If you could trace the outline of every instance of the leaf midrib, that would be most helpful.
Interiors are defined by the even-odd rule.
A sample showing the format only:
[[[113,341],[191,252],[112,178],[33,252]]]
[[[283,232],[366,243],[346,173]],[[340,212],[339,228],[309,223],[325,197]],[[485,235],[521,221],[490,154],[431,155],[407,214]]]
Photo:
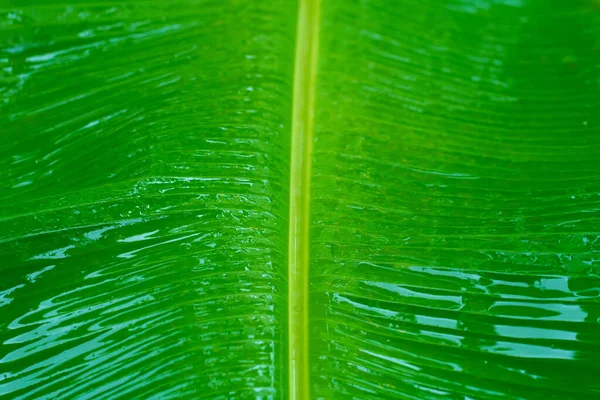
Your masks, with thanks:
[[[299,6],[296,36],[292,121],[290,176],[290,192],[288,278],[288,349],[289,399],[294,400],[309,399],[308,348],[308,297],[310,181],[311,171],[312,142],[314,122],[314,100],[318,50],[320,5],[318,0],[299,0]]]

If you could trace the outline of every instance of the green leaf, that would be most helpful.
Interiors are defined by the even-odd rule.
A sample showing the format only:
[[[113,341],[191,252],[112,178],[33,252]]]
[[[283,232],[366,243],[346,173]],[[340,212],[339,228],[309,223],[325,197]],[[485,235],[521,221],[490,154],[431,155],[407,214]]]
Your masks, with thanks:
[[[600,130],[598,126],[600,105],[600,10],[596,1],[395,1],[371,0],[353,5],[344,0],[323,1],[313,165],[310,317],[311,379],[315,398],[509,399],[590,398],[600,396],[600,268]]]
[[[3,1],[0,10],[0,398],[21,399],[311,398],[332,399],[588,399],[600,397],[600,276],[599,271],[600,205],[600,4],[592,0],[320,0],[254,2],[239,0]]]
[[[285,325],[287,310],[287,238],[290,135],[296,5],[218,1],[94,2],[38,2],[5,10],[3,21],[6,86],[2,118],[2,204],[1,243],[0,392],[11,398],[222,398],[275,397],[284,389]]]

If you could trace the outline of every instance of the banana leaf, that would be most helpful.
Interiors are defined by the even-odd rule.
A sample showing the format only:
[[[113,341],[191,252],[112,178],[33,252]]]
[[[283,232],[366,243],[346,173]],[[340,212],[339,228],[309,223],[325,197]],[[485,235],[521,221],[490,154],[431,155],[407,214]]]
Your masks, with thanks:
[[[283,0],[261,1],[227,0],[0,0],[0,398],[15,399],[591,399],[600,397],[600,2],[593,0]]]

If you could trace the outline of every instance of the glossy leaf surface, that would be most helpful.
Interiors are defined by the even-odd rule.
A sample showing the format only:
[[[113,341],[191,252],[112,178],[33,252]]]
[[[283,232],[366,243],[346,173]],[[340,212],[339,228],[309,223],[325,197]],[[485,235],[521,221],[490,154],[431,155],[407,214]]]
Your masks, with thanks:
[[[356,5],[324,0],[314,157],[311,283],[311,347],[314,396],[326,398],[465,398],[514,399],[587,398],[599,395],[600,314],[598,265],[600,201],[599,69],[600,17],[597,3],[553,1],[466,1],[430,2],[373,0]]]
[[[216,399],[283,398],[288,397],[288,232],[291,144],[298,5],[291,1],[260,2],[211,0],[70,2],[33,0],[0,3],[0,358],[0,397],[23,399],[212,398]],[[321,0],[317,65],[314,113],[310,179],[309,358],[310,398],[337,399],[541,399],[594,398],[600,396],[600,280],[598,266],[600,170],[600,69],[600,7],[596,1],[477,0]]]
[[[274,396],[281,392],[286,372],[280,368],[285,340],[280,321],[286,319],[286,254],[289,133],[296,5],[218,2],[37,3],[5,12],[3,31],[8,37],[3,45],[7,68],[2,140],[2,303],[0,326],[0,392],[12,398],[214,398]]]

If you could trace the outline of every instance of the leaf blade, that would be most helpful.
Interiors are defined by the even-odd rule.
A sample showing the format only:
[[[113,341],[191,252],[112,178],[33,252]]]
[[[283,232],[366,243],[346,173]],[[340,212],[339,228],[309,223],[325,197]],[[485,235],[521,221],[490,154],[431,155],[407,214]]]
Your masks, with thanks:
[[[147,2],[118,2],[66,4],[35,2],[9,11],[7,29],[14,33],[2,46],[13,68],[2,114],[3,143],[2,202],[2,316],[0,324],[1,393],[14,398],[162,398],[181,397],[276,396],[285,390],[285,326],[287,287],[286,249],[289,139],[295,7],[286,3],[268,5],[213,1]]]
[[[533,398],[592,396],[599,391],[593,377],[599,367],[593,356],[597,352],[598,314],[596,247],[590,243],[598,237],[596,209],[597,176],[598,130],[590,126],[598,100],[594,69],[599,57],[593,51],[598,16],[592,3],[469,1],[430,2],[373,0],[352,4],[342,1],[324,2],[313,164],[311,247],[311,360],[312,398]]]

